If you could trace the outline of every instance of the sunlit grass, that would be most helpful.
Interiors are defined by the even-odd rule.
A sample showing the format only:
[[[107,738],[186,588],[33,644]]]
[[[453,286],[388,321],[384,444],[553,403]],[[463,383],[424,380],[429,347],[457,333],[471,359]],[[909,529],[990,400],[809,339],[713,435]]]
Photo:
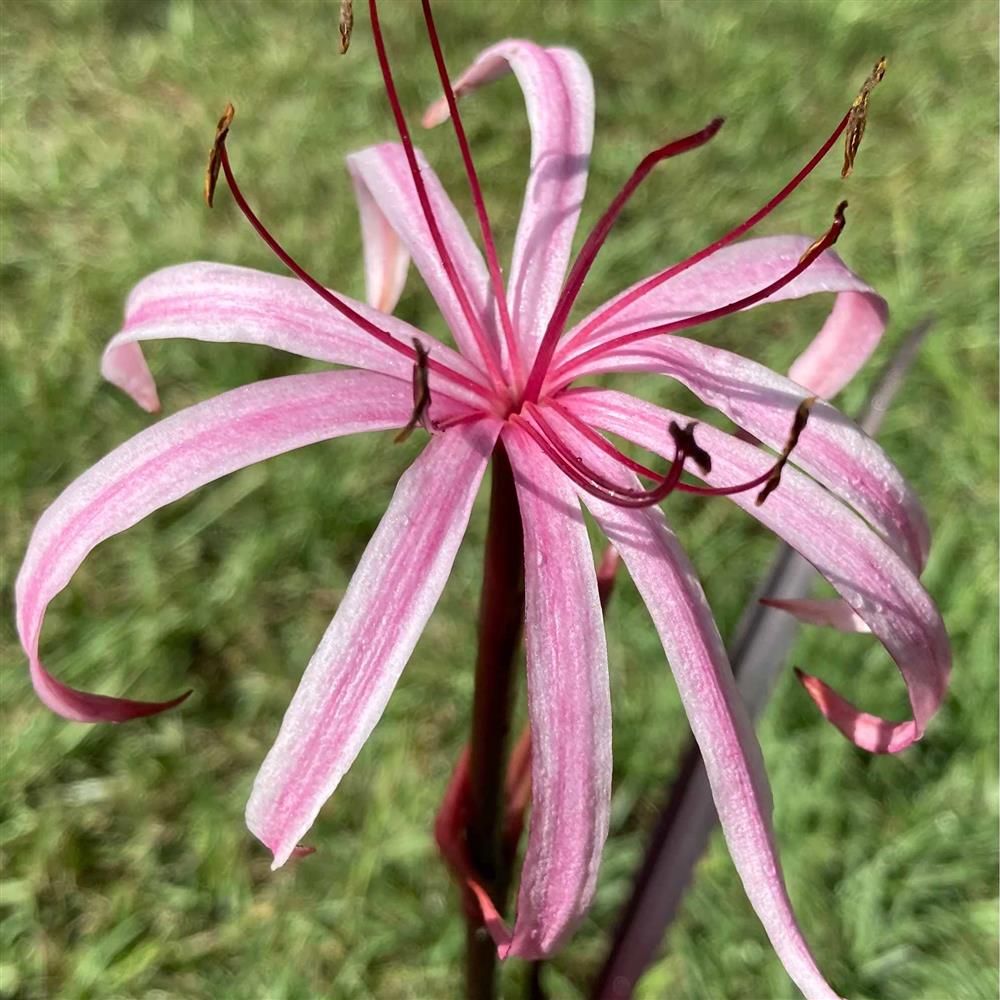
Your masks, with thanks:
[[[151,419],[99,379],[98,359],[132,283],[162,265],[201,258],[279,269],[224,195],[210,214],[200,202],[201,168],[216,116],[229,98],[239,109],[230,149],[248,192],[291,249],[331,285],[360,297],[359,234],[342,154],[392,135],[362,11],[349,57],[336,57],[336,3],[67,2],[6,4],[2,21],[2,190],[4,625],[0,994],[27,998],[450,997],[458,993],[463,937],[452,887],[433,850],[429,826],[467,727],[483,510],[478,508],[450,585],[381,724],[310,835],[318,854],[275,874],[241,820],[247,792],[300,676],[403,469],[420,446],[371,437],[317,446],[241,472],[178,503],[98,549],[50,611],[43,640],[48,664],[67,681],[109,692],[161,698],[192,685],[196,693],[180,712],[119,728],[88,728],[54,719],[34,699],[9,626],[12,578],[34,521],[67,482]],[[597,142],[583,228],[591,224],[635,161],[652,146],[726,114],[728,124],[710,147],[663,167],[630,206],[598,262],[582,308],[714,237],[762,203],[828,134],[879,54],[891,59],[854,177],[844,184],[834,159],[761,232],[821,232],[844,192],[851,202],[841,255],[890,300],[894,317],[881,358],[912,322],[932,311],[938,323],[880,438],[925,500],[937,538],[925,582],[942,607],[955,646],[955,684],[924,742],[896,759],[855,752],[819,717],[787,671],[761,726],[790,892],[824,969],[845,995],[896,1000],[996,997],[996,330],[996,13],[992,3],[441,3],[439,23],[455,69],[483,46],[510,33],[577,47],[592,65],[598,92]],[[613,827],[592,916],[546,974],[554,998],[583,995],[687,730],[657,640],[631,585],[623,583],[608,615],[616,732]],[[651,998],[787,997],[794,991],[768,946],[719,838],[641,995]],[[728,504],[681,502],[674,511],[725,633],[772,550],[770,540]],[[529,149],[519,94],[509,79],[468,102],[467,124],[501,242],[510,246]],[[166,413],[252,379],[306,370],[308,363],[255,348],[169,343],[149,349]],[[876,643],[815,632],[800,640],[790,660],[813,668],[877,711],[904,712],[903,684]],[[828,302],[763,308],[701,332],[781,369],[819,325]],[[435,96],[434,73],[412,5],[386,4],[385,22],[408,110]],[[444,128],[420,141],[464,208],[461,167]],[[398,313],[441,333],[431,300],[413,275]],[[857,410],[875,368],[842,394],[845,410]],[[663,400],[676,391],[651,379],[642,394]]]

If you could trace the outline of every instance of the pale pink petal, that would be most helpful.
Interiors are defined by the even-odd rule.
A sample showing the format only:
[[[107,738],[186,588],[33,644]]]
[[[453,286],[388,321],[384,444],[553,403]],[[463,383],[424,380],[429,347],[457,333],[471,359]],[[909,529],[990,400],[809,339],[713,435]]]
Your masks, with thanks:
[[[581,498],[621,557],[654,621],[701,753],[729,850],[749,898],[786,970],[807,998],[836,998],[820,972],[799,929],[784,883],[771,825],[771,796],[758,743],[734,680],[723,644],[695,572],[659,508],[626,509],[604,503],[581,491]],[[551,419],[576,455],[581,455],[590,467],[629,488],[639,489],[638,481],[575,431],[556,414]],[[574,488],[555,470],[550,475],[563,478],[563,491]]]
[[[803,623],[832,628],[845,633],[870,633],[870,629],[857,613],[842,599],[800,599],[762,598],[760,603],[769,607],[787,612]]]
[[[509,282],[511,312],[523,346],[523,353],[529,365],[562,288],[587,179],[588,163],[593,137],[594,99],[592,79],[587,65],[575,51],[559,48],[544,48],[524,40],[505,40],[485,50],[454,82],[458,97],[513,71],[524,93],[532,139],[531,166],[522,213],[516,237]],[[433,126],[448,119],[448,104],[442,97],[425,112],[424,125]]]
[[[592,550],[575,492],[522,431],[511,428],[504,435],[516,482],[525,541],[525,634],[531,738],[532,802],[528,843],[522,871],[515,926],[509,946],[500,937],[501,954],[535,959],[551,954],[582,918],[592,898],[609,818],[611,774],[611,731],[609,685],[605,639]]]
[[[350,154],[346,161],[357,190],[366,190],[388,223],[397,233],[432,294],[462,353],[481,368],[485,365],[481,353],[436,249],[421,208],[403,149],[399,144],[386,143]],[[416,151],[421,172],[440,232],[475,315],[493,344],[498,343],[492,316],[492,295],[484,259],[458,212],[434,172],[421,153]]]
[[[560,350],[559,361],[621,335],[706,312],[743,298],[775,281],[794,266],[812,242],[811,237],[779,236],[748,240],[726,247],[628,304],[645,282],[640,282],[591,314],[566,335],[565,345],[574,347]],[[852,378],[877,347],[887,322],[888,309],[884,300],[852,272],[834,251],[827,251],[799,276],[763,302],[770,303],[821,293],[838,293],[834,305],[821,331],[793,364],[789,373],[792,379],[825,399],[835,394]],[[608,322],[589,330],[605,310],[624,305]]]
[[[404,288],[409,265],[410,257],[398,234],[378,207],[367,186],[352,174],[361,225],[365,271],[366,299],[369,305],[383,313],[392,313]]]
[[[909,565],[855,514],[829,492],[793,468],[786,468],[779,486],[762,505],[755,504],[756,489],[728,497],[803,555],[832,585],[884,645],[905,679],[914,719],[896,723],[866,716],[864,725],[854,726],[846,703],[815,699],[831,720],[860,746],[874,752],[897,752],[921,737],[945,694],[951,667],[948,639],[939,612]],[[686,417],[616,392],[582,391],[566,397],[577,415],[594,426],[619,435],[667,458],[673,458],[673,446],[665,432],[670,420],[686,421]],[[726,486],[748,481],[768,470],[772,460],[758,449],[708,425],[698,424],[695,430],[696,440],[712,457],[712,473],[702,476],[711,486]],[[808,689],[816,697],[816,685]]]
[[[194,262],[165,268],[148,276],[132,290],[126,304],[123,330],[109,342],[102,360],[102,374],[151,412],[159,408],[156,389],[138,342],[180,337],[213,342],[235,342],[265,345],[318,360],[357,367],[411,380],[412,362],[354,325],[297,279],[241,267],[205,262]],[[480,379],[475,369],[455,351],[408,324],[342,296],[350,306],[409,347],[416,337],[430,350],[432,357],[476,382]],[[431,372],[431,389],[477,405],[482,400],[466,388]]]
[[[869,520],[883,538],[919,572],[926,562],[930,537],[926,516],[916,495],[882,448],[832,405],[819,400],[811,409],[809,419],[790,460],[841,497]],[[665,335],[617,351],[581,367],[575,374],[615,371],[641,371],[661,373],[677,379],[709,405],[718,409],[741,427],[778,451],[785,446],[798,404],[810,394],[791,381],[744,357],[679,336]]]
[[[497,421],[485,420],[437,435],[399,481],[393,499],[360,562],[340,606],[305,671],[274,744],[257,775],[246,812],[247,826],[274,853],[273,869],[285,863],[360,750],[377,721],[446,583],[500,425]]]
[[[40,698],[53,710],[76,721],[117,721],[153,713],[178,702],[141,703],[78,692],[61,684],[43,670],[37,649],[46,606],[66,585],[87,554],[103,540],[128,528],[155,510],[225,474],[271,456],[321,440],[360,431],[398,427],[406,423],[413,409],[410,383],[365,372],[330,372],[280,378],[239,388],[170,416],[127,441],[73,482],[41,517],[32,535],[16,584],[17,623],[22,644],[30,660],[33,683]]]

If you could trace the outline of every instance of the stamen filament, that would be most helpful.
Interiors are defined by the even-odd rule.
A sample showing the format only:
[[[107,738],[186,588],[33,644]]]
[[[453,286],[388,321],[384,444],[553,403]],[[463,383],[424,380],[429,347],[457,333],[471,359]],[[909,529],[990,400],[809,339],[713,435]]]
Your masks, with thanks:
[[[757,499],[757,506],[761,505],[779,484],[782,472],[804,429],[816,397],[807,397],[797,408],[787,442],[778,459],[771,467],[749,481],[728,486],[712,487],[678,482],[675,488],[679,492],[709,497],[718,496],[730,496],[764,487]],[[663,482],[663,476],[627,455],[556,399],[547,399],[544,404],[553,408],[589,441],[612,458],[639,475],[657,482]],[[582,388],[572,392],[587,393],[588,389]],[[710,472],[710,461],[708,467],[702,464],[703,471]]]
[[[566,445],[533,404],[527,404],[537,427],[520,415],[511,416],[511,420],[526,430],[558,467],[580,487],[595,497],[615,506],[630,508],[642,508],[652,506],[660,502],[676,489],[683,471],[683,466],[687,453],[684,442],[685,432],[672,423],[670,430],[675,440],[675,458],[666,477],[661,477],[658,485],[653,490],[635,490],[620,486],[589,467]]]
[[[550,386],[569,381],[568,374],[578,369],[587,362],[638,341],[695,327],[742,310],[771,296],[804,272],[824,251],[835,244],[846,223],[844,212],[848,203],[844,201],[837,206],[832,224],[825,234],[814,242],[791,269],[773,282],[755,292],[733,302],[699,314],[623,335],[598,345],[567,361],[555,370]]]
[[[611,303],[586,324],[562,346],[561,353],[567,353],[632,304],[665,282],[707,258],[744,235],[777,208],[803,181],[825,157],[844,132],[852,118],[853,109],[849,109],[828,138],[806,164],[761,208],[719,239],[692,255],[643,282],[621,298]]]
[[[247,202],[236,181],[229,159],[224,135],[217,145],[218,159],[231,192],[237,204],[258,234],[283,264],[325,301],[361,329],[389,348],[416,362],[417,356],[413,348],[403,343],[356,311],[319,282],[295,261],[266,228]],[[486,387],[464,375],[433,359],[428,359],[428,368],[437,374],[487,399],[491,399],[492,395]]]
[[[549,364],[556,349],[567,319],[600,250],[624,207],[637,189],[658,163],[702,146],[713,138],[722,126],[724,119],[716,118],[703,129],[653,150],[640,162],[588,236],[575,261],[545,331],[525,389],[525,399],[536,401]]]
[[[386,92],[421,208],[438,255],[495,388],[498,393],[505,393],[507,388],[493,345],[489,342],[482,325],[471,304],[440,231],[422,176],[389,63],[379,20],[376,0],[368,0],[374,41]]]
[[[486,258],[495,300],[498,308],[513,375],[515,391],[519,391],[524,374],[519,350],[510,315],[505,288],[495,243],[482,191],[463,124],[459,113],[457,99],[450,79],[433,16],[430,0],[422,0],[423,13],[439,76],[448,106],[451,120],[461,154],[484,243]]]

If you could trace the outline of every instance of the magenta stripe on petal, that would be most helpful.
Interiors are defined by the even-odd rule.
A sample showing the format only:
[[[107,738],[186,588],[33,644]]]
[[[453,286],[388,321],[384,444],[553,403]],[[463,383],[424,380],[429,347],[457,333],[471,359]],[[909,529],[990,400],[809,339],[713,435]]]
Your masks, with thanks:
[[[194,262],[165,268],[148,276],[133,289],[126,303],[124,329],[109,342],[102,360],[102,374],[151,412],[158,408],[156,388],[138,342],[179,337],[221,343],[235,342],[264,345],[313,359],[365,369],[410,380],[413,362],[352,324],[299,280],[246,268],[206,262]],[[406,323],[342,296],[351,307],[409,347],[416,337],[431,351],[431,357],[473,380],[479,380],[476,370],[455,351]],[[482,400],[468,390],[431,372],[431,389],[436,393],[444,392],[478,407]]]
[[[771,796],[758,742],[737,689],[716,625],[692,565],[657,507],[630,509],[611,506],[581,491],[580,496],[622,558],[651,615],[673,673],[696,741],[699,745],[727,844],[748,896],[787,972],[807,998],[834,1000],[837,996],[820,973],[798,926],[783,879],[771,822]],[[639,482],[571,428],[569,424],[553,414],[553,422],[571,446],[593,468],[628,488],[639,489]],[[563,490],[572,488],[565,478]]]
[[[272,456],[316,441],[366,430],[390,429],[405,424],[413,408],[410,383],[366,372],[331,372],[273,379],[233,390],[165,419],[130,439],[73,482],[44,513],[33,532],[16,584],[17,624],[22,643],[29,657],[33,682],[40,698],[57,713],[78,721],[119,721],[159,711],[179,702],[143,703],[92,695],[66,687],[46,673],[38,658],[39,637],[47,604],[63,589],[88,553],[101,541],[128,528],[158,508],[227,473]]]
[[[500,425],[497,421],[485,420],[437,435],[399,481],[394,496],[358,566],[340,606],[307,667],[275,741],[256,778],[246,812],[247,827],[274,853],[273,869],[285,863],[357,755],[378,720],[448,578]]]
[[[485,49],[453,84],[458,97],[513,71],[523,91],[532,138],[531,166],[510,269],[509,286],[512,313],[526,363],[530,365],[550,315],[559,296],[568,265],[572,242],[585,192],[593,135],[594,101],[593,84],[589,69],[577,52],[561,48],[543,48],[529,41],[510,39]],[[424,117],[425,126],[435,126],[448,118],[448,103],[442,98],[429,107]]]
[[[552,953],[583,917],[593,896],[609,820],[611,779],[611,716],[606,645],[592,549],[575,492],[523,432],[510,427],[503,435],[515,477],[524,531],[526,603],[525,616],[529,717],[531,729],[532,802],[529,836],[522,872],[516,919],[509,947],[500,938],[501,954],[537,959]]]
[[[818,401],[811,409],[808,421],[790,460],[863,514],[883,537],[914,568],[921,571],[926,561],[931,536],[924,509],[906,481],[881,447],[848,418],[828,403]],[[798,385],[760,365],[738,355],[679,336],[665,335],[614,353],[581,368],[576,374],[618,371],[642,371],[660,373],[677,379],[702,400],[778,451],[784,447],[799,403],[810,395]]]
[[[864,748],[874,752],[897,752],[919,738],[939,706],[947,687],[951,663],[948,640],[939,612],[908,564],[839,499],[793,468],[786,468],[779,486],[762,505],[755,504],[755,490],[728,497],[807,558],[863,620],[892,656],[906,683],[915,721],[896,723],[883,720],[855,727],[849,721],[851,709],[846,703],[818,702],[840,729]],[[619,435],[670,459],[674,451],[664,431],[670,420],[687,421],[683,416],[614,391],[585,391],[568,396],[575,413],[594,426]],[[701,477],[712,486],[724,486],[748,481],[764,472],[771,464],[770,456],[709,425],[697,424],[696,440],[712,457],[712,473]]]
[[[726,247],[638,298],[634,297],[648,279],[636,284],[581,321],[563,340],[571,349],[562,348],[557,358],[560,363],[590,348],[618,336],[706,312],[745,297],[777,280],[797,263],[814,238],[802,236],[778,236],[747,240]],[[822,293],[837,293],[833,308],[819,334],[793,364],[789,374],[792,379],[822,398],[829,398],[845,386],[877,347],[887,323],[888,309],[884,300],[845,265],[835,252],[827,251],[799,276],[763,302],[750,307]],[[609,320],[594,326],[606,310],[613,314]]]

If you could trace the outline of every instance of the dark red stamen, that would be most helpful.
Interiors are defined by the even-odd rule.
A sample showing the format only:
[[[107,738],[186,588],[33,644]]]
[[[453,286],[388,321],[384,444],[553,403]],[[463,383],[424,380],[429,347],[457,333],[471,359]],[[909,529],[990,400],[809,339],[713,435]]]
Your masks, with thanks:
[[[805,427],[811,409],[817,397],[809,397],[799,404],[786,445],[775,464],[758,476],[742,483],[720,487],[711,487],[679,482],[676,487],[676,491],[708,497],[730,496],[764,487],[757,499],[757,505],[761,505],[780,482],[781,474]],[[556,399],[548,399],[544,405],[551,407],[589,441],[610,457],[633,472],[655,482],[662,482],[665,477],[627,455]],[[692,438],[692,446],[687,447],[692,456],[706,473],[711,471],[711,459],[707,452],[695,445]],[[588,389],[573,390],[586,393]]]
[[[578,369],[582,364],[636,342],[653,337],[695,327],[742,310],[769,297],[789,283],[808,268],[824,251],[835,244],[846,223],[844,212],[847,206],[845,201],[840,203],[835,211],[834,220],[827,232],[810,246],[798,261],[796,265],[775,281],[753,293],[726,305],[689,317],[626,334],[595,346],[572,359],[557,369],[552,379],[553,385],[565,380],[569,370]]]
[[[451,83],[432,12],[430,0],[422,0],[423,13],[439,76],[448,106],[452,124],[460,150],[484,243],[488,267],[495,300],[497,304],[517,390],[523,375],[520,357],[511,319],[501,270],[495,243],[479,180],[458,108],[456,96]]]
[[[702,146],[715,136],[723,124],[723,118],[716,118],[703,129],[653,150],[641,161],[592,230],[576,258],[543,336],[532,370],[525,388],[525,399],[536,401],[547,370],[570,312],[582,288],[597,255],[624,207],[637,189],[658,163]]]
[[[444,270],[459,302],[460,307],[497,391],[506,393],[506,385],[493,347],[490,343],[462,284],[450,254],[440,232],[421,173],[409,130],[395,86],[380,26],[376,0],[368,0],[374,41],[386,92],[420,205],[429,231]]]
[[[725,247],[741,237],[774,211],[805,179],[825,157],[846,129],[853,113],[849,109],[832,133],[807,163],[761,208],[733,229],[717,240],[694,254],[641,283],[631,291],[602,310],[563,345],[563,353],[568,352],[633,303],[664,283]]]
[[[417,355],[412,347],[403,343],[356,311],[319,282],[295,261],[266,228],[245,199],[236,181],[229,159],[224,136],[217,144],[219,161],[232,194],[240,209],[260,236],[282,263],[319,296],[351,322],[383,344],[413,361],[417,361]],[[486,398],[492,396],[486,388],[473,380],[430,358],[428,365],[430,370]]]
[[[523,428],[566,475],[585,491],[599,499],[612,505],[627,508],[645,508],[659,503],[677,488],[688,453],[686,449],[693,424],[684,431],[672,422],[669,429],[675,443],[675,456],[669,472],[653,490],[636,490],[623,487],[587,466],[579,456],[574,454],[533,404],[528,404],[533,418],[537,425],[518,415],[510,418],[518,426]]]

